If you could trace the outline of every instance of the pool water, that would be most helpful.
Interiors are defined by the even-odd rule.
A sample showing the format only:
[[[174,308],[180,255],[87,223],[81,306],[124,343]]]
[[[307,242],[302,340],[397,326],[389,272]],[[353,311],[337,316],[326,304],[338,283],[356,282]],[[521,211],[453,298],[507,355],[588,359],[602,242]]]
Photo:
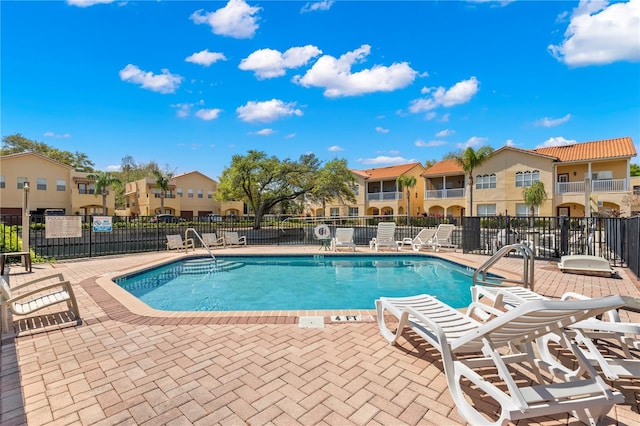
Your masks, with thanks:
[[[456,308],[466,307],[471,300],[472,269],[442,259],[420,256],[270,256],[224,257],[220,256],[216,267],[210,260],[199,259],[207,267],[189,268],[190,260],[184,260],[116,279],[118,284],[152,308],[171,311],[228,311],[374,309],[374,300],[382,296],[397,297],[427,293]]]

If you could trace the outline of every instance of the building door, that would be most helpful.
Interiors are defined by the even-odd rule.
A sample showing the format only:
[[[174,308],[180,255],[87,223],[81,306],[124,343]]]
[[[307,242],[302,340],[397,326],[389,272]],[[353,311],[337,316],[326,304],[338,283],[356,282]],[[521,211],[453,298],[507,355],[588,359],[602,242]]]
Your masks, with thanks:
[[[570,208],[568,207],[559,207],[558,206],[557,211],[558,216],[565,216],[569,217],[570,215]]]

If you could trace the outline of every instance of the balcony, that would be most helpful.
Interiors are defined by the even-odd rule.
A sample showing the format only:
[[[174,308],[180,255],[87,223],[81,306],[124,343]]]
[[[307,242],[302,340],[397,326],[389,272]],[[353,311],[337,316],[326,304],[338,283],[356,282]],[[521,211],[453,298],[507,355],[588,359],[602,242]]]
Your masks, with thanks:
[[[465,188],[455,188],[453,189],[431,190],[425,190],[425,199],[434,199],[455,198],[465,198]]]
[[[629,190],[629,181],[626,179],[608,179],[604,180],[595,180],[591,182],[591,192],[623,192]],[[577,182],[556,182],[556,194],[575,193],[585,193],[585,181],[579,181]]]
[[[402,200],[403,196],[402,192],[398,192],[394,191],[395,192],[381,192],[367,193],[366,195],[367,201],[379,201],[398,200]]]
[[[174,194],[167,194],[163,197],[166,199],[171,199],[176,198],[176,195]],[[164,198],[160,195],[162,194],[154,193],[154,198]]]

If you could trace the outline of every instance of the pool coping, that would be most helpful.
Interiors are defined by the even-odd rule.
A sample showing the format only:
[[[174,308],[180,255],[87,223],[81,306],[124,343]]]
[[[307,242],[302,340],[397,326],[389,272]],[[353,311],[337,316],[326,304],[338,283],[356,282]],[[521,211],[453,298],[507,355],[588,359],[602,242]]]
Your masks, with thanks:
[[[79,283],[99,305],[110,319],[129,323],[153,325],[224,324],[299,324],[299,317],[324,317],[325,324],[345,324],[357,322],[376,322],[376,309],[314,310],[276,310],[254,311],[165,311],[150,307],[113,281],[120,276],[137,273],[188,258],[201,258],[207,254],[197,253],[178,253],[170,258],[162,258],[140,265],[86,279]],[[393,252],[391,253],[327,253],[322,256],[330,257],[347,255],[351,257],[392,256],[416,256],[441,259],[466,268],[476,268],[435,253],[405,252]],[[283,256],[310,256],[298,254],[224,254],[225,258],[231,257],[254,256],[266,257]],[[348,321],[342,319],[333,321],[332,317],[351,317]],[[512,275],[505,271],[500,271],[501,275]]]

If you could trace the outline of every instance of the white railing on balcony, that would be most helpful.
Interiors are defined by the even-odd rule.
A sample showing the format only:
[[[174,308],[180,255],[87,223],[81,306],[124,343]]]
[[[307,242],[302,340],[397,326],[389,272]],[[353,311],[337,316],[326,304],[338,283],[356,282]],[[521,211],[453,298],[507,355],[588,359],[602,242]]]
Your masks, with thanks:
[[[606,180],[595,180],[591,182],[591,192],[620,192],[629,190],[629,183],[627,179],[608,179]],[[585,193],[585,184],[583,180],[578,182],[560,182],[556,183],[556,193],[560,194],[567,193]]]
[[[395,200],[402,200],[403,196],[402,192],[377,192],[373,193],[367,193],[367,201],[374,201]]]
[[[465,198],[465,188],[456,188],[454,189],[432,190],[425,190],[425,198],[428,199],[455,198]]]

